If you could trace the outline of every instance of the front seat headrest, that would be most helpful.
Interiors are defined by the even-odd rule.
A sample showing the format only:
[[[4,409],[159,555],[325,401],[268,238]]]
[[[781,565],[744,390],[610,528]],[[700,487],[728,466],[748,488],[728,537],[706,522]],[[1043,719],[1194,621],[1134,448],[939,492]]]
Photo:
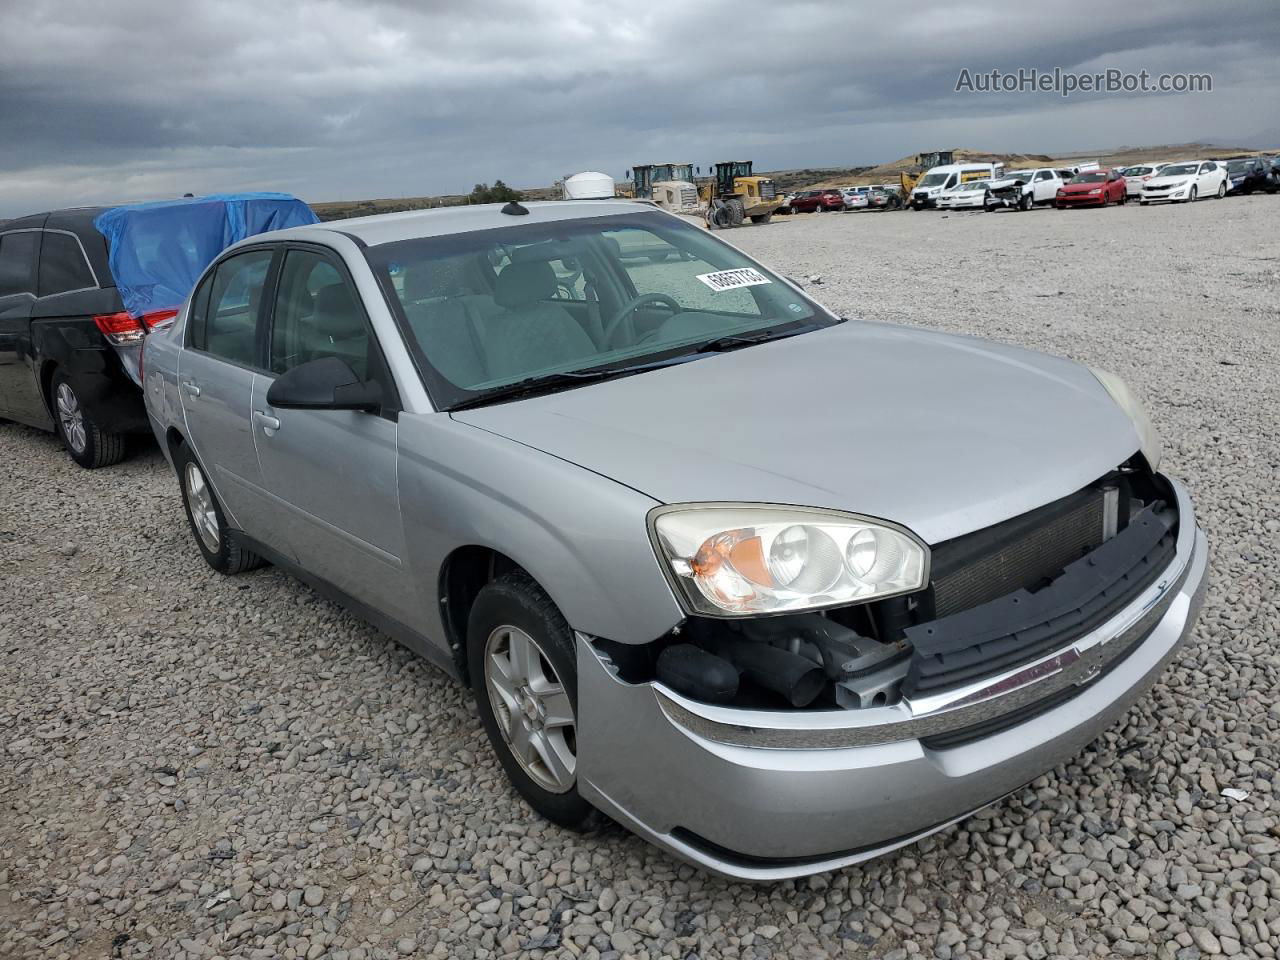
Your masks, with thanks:
[[[510,262],[498,275],[494,299],[499,306],[510,309],[528,305],[538,301],[552,298],[556,294],[558,287],[555,272],[548,261]]]
[[[349,289],[346,284],[338,282],[324,287],[315,294],[312,322],[320,333],[334,338],[343,338],[353,336],[363,332],[363,322]]]

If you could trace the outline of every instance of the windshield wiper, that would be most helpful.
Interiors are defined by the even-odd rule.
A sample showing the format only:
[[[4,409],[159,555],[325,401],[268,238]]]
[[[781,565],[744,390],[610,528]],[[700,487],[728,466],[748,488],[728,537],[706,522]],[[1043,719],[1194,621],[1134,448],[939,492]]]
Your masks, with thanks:
[[[768,330],[760,333],[727,335],[703,342],[694,348],[693,353],[724,352],[770,341],[782,339],[820,329],[820,325],[804,324],[799,326]],[[838,322],[844,322],[845,318],[839,318]]]
[[[448,406],[450,411],[463,410],[487,405],[491,403],[518,399],[543,393],[548,393],[678,364],[695,358],[686,354],[662,360],[628,365],[599,367],[534,376],[479,392]]]

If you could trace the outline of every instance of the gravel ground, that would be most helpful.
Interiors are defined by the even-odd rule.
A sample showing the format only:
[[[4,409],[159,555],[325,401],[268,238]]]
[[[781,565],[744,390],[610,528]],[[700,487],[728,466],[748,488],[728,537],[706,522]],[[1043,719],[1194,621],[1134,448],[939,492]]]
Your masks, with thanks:
[[[1280,197],[1258,197],[1172,208],[988,214],[893,213],[799,216],[728,235],[793,276],[822,275],[814,293],[849,314],[984,335],[1068,355],[1120,372],[1145,396],[1166,439],[1168,470],[1189,481],[1213,550],[1211,590],[1194,641],[1153,693],[1078,758],[959,826],[863,867],[771,887],[724,883],[672,860],[615,827],[580,837],[536,821],[506,786],[466,693],[383,637],[271,568],[229,580],[207,570],[190,539],[171,474],[154,448],[144,447],[122,466],[90,474],[72,465],[49,435],[0,425],[0,955],[16,957],[618,957],[818,957],[1275,956],[1280,940],[1276,767],[1280,725],[1277,598],[1280,258],[1275,238]]]

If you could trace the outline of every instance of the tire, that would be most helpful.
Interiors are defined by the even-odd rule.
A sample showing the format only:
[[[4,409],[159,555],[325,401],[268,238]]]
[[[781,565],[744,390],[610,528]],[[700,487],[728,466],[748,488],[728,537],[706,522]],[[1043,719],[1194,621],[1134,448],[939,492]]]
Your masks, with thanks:
[[[772,216],[772,212],[766,214],[752,215],[750,218],[753,224],[766,224],[770,222]]]
[[[1034,198],[1032,194],[1025,194],[1020,198],[1017,210],[1021,212],[1030,211],[1034,205]]]
[[[203,469],[187,445],[183,444],[174,453],[174,463],[177,471],[184,508],[193,537],[204,559],[213,570],[226,575],[235,575],[262,565],[264,561],[256,554],[242,547],[238,540],[237,532],[229,528],[213,488],[209,485]]]
[[[1186,202],[1195,202],[1198,198],[1198,190],[1197,186],[1193,185],[1190,191],[1188,198]]]
[[[1225,181],[1220,183],[1219,187],[1216,194],[1216,199],[1223,199],[1226,195],[1226,186]]]
[[[126,438],[124,434],[105,431],[84,413],[78,396],[68,377],[59,369],[54,374],[51,385],[50,405],[54,416],[57,432],[72,460],[85,469],[95,469],[116,464],[124,458],[126,451]]]
[[[733,198],[726,201],[726,207],[730,213],[732,225],[737,226],[742,224],[745,218],[745,208],[742,201],[736,198]]]
[[[502,575],[479,590],[467,623],[467,650],[470,679],[484,729],[503,768],[518,793],[545,819],[574,831],[594,827],[601,816],[579,793],[577,786],[577,683],[574,638],[559,609],[531,578],[521,571]],[[522,648],[524,655],[512,654]]]

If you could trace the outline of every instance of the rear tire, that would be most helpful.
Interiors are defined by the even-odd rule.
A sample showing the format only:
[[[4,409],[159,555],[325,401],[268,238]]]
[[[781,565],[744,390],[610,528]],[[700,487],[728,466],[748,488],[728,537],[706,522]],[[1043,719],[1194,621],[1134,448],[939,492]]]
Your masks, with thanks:
[[[116,464],[124,458],[126,451],[126,435],[105,431],[83,411],[79,397],[69,379],[60,369],[54,375],[51,385],[51,405],[55,420],[57,432],[71,458],[79,465],[87,469],[95,469]]]
[[[573,830],[586,830],[597,824],[601,815],[578,793],[577,758],[578,701],[575,640],[561,612],[530,576],[521,571],[502,575],[479,590],[467,623],[468,670],[482,723],[500,763],[515,789],[537,813],[554,823]]]
[[[174,450],[174,463],[177,471],[184,508],[194,540],[205,560],[212,569],[226,575],[233,575],[261,566],[264,562],[258,555],[240,546],[237,532],[228,527],[221,506],[200,465],[186,444]]]

